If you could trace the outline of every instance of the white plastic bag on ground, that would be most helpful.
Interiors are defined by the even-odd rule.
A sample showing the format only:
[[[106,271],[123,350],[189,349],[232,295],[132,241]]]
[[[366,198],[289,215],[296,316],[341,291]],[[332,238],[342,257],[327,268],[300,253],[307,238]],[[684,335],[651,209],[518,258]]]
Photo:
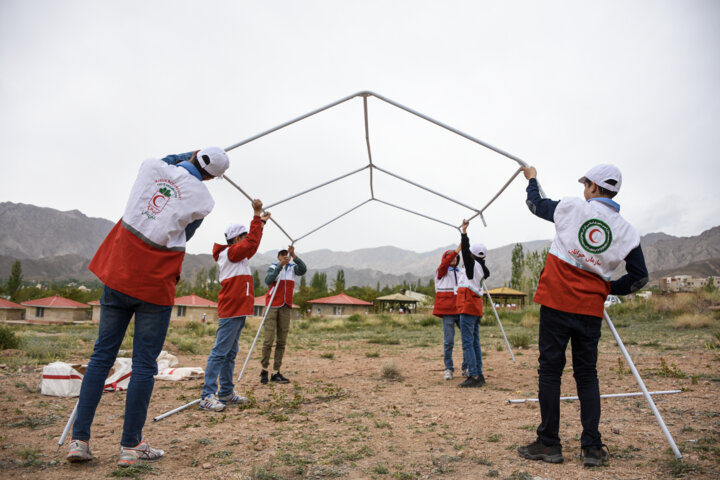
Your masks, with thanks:
[[[104,387],[104,391],[107,392],[126,390],[128,387],[132,371],[132,359],[119,357],[116,360],[110,375],[106,379]]]
[[[80,365],[71,365],[67,363],[58,361],[45,366],[42,371],[41,394],[46,395],[66,397],[74,397],[79,396],[84,371],[84,367]]]
[[[178,366],[178,361],[177,357],[163,350],[157,358],[158,370],[159,372],[166,369]]]
[[[176,381],[191,378],[196,378],[204,375],[204,370],[199,367],[181,367],[177,368],[167,368],[162,370],[154,377],[159,380],[169,380]]]

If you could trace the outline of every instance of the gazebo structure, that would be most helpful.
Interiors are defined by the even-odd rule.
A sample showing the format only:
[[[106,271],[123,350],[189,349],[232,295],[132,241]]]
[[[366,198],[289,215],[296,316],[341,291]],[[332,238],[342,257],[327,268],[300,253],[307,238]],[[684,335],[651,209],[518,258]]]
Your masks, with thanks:
[[[0,298],[0,321],[17,321],[24,320],[25,316],[26,308],[19,304]]]
[[[308,301],[312,306],[312,314],[331,316],[347,316],[355,314],[368,314],[373,304],[357,298],[348,295],[343,292],[340,294]]]
[[[218,318],[217,311],[217,303],[194,294],[175,298],[173,311],[171,317],[171,321],[182,322],[198,321],[199,322],[217,322]]]
[[[503,287],[492,289],[488,292],[495,303],[497,308],[505,308],[516,309],[518,304],[522,309],[525,305],[526,293],[504,286]]]
[[[28,322],[42,324],[58,324],[80,322],[90,320],[90,307],[86,304],[65,298],[59,295],[23,302],[21,305],[26,308],[26,318]]]
[[[375,298],[378,304],[380,314],[386,311],[393,313],[417,313],[417,305],[419,301],[417,298],[399,293],[397,293]]]

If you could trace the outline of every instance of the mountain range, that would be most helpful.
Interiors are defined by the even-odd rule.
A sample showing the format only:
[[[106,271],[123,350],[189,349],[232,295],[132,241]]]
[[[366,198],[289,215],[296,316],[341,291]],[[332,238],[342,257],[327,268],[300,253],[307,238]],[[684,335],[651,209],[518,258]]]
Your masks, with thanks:
[[[114,224],[107,219],[87,217],[77,210],[63,212],[55,209],[11,202],[0,202],[0,279],[6,279],[15,260],[21,260],[25,280],[52,281],[75,279],[82,282],[96,280],[95,276],[86,269],[93,254]],[[427,252],[416,252],[389,246],[362,249],[346,252],[325,249],[303,252],[302,258],[309,267],[309,276],[317,271],[326,273],[331,281],[339,268],[345,271],[346,285],[396,285],[403,282],[428,281],[439,263],[442,252],[455,246],[449,245]],[[682,273],[699,276],[720,275],[720,226],[716,226],[696,236],[677,237],[662,233],[652,233],[642,236],[641,241],[651,279]],[[490,287],[500,286],[510,280],[511,254],[514,244],[489,250],[487,263],[492,275],[487,282]],[[183,266],[183,277],[192,279],[200,268],[207,270],[215,264],[209,254],[187,254]],[[251,260],[251,266],[263,274],[268,265],[276,260],[274,250],[262,253],[258,252]],[[550,239],[522,243],[525,252],[541,250],[550,246]],[[619,267],[617,275],[621,274],[623,269]]]

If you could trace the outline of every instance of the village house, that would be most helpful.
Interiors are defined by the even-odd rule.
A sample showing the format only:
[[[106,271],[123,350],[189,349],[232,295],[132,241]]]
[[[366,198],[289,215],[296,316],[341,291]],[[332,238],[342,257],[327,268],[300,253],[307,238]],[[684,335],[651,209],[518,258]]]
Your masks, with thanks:
[[[195,321],[203,323],[213,322],[217,322],[218,318],[217,313],[217,303],[194,294],[189,295],[175,298],[174,308],[171,317],[171,322],[188,322]]]
[[[368,314],[373,304],[350,296],[343,292],[337,295],[317,299],[307,302],[312,305],[312,315],[337,316],[349,316],[355,314]]]
[[[689,292],[703,288],[709,283],[711,279],[716,287],[720,287],[720,276],[698,277],[693,277],[690,275],[678,275],[665,277],[660,280],[659,285],[661,289],[666,292]]]
[[[34,300],[27,301],[20,304],[26,308],[26,320],[31,323],[46,324],[58,324],[80,322],[90,320],[91,311],[88,305],[65,298],[59,295]]]
[[[0,321],[19,321],[25,319],[26,308],[23,306],[7,300],[0,298]]]

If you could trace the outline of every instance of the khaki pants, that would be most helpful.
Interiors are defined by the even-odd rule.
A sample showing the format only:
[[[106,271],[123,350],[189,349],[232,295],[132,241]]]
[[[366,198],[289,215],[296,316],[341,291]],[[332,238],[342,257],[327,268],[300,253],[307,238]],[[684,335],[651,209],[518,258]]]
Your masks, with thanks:
[[[269,312],[265,321],[264,330],[264,339],[261,363],[263,369],[268,370],[273,345],[277,332],[277,341],[275,347],[274,362],[273,367],[274,371],[279,371],[281,366],[285,350],[290,325],[291,307],[287,305],[277,308],[270,308]]]

